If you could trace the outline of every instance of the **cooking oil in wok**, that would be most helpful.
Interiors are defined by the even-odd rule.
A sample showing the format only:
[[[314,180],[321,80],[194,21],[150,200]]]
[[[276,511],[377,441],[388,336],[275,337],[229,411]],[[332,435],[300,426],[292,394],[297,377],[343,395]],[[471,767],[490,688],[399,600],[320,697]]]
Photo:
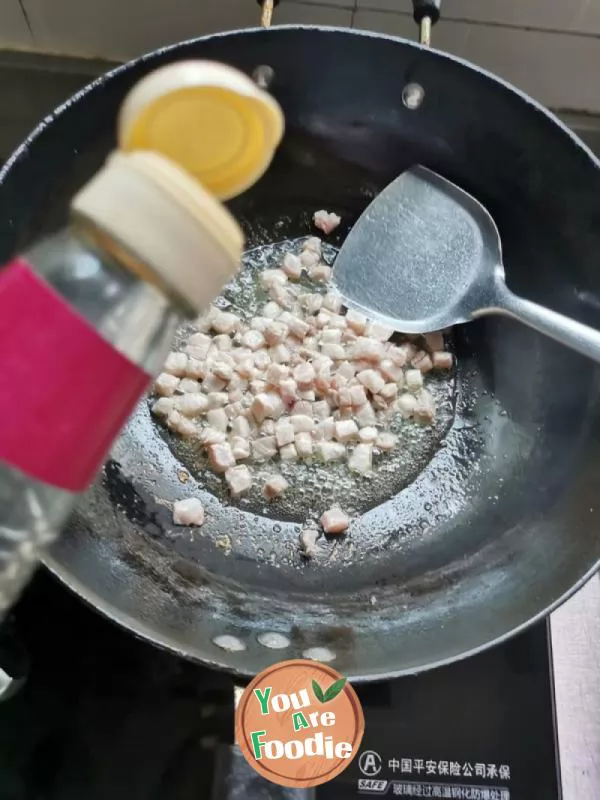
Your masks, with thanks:
[[[392,452],[375,454],[372,474],[361,476],[351,472],[345,462],[324,464],[317,462],[273,462],[251,465],[254,479],[252,488],[242,499],[232,500],[223,480],[211,471],[205,455],[197,442],[187,442],[167,434],[171,448],[178,459],[203,485],[224,503],[237,505],[244,510],[257,514],[302,523],[317,518],[331,505],[338,504],[350,514],[360,514],[384,502],[412,483],[434,456],[451,426],[454,418],[456,381],[453,375],[428,375],[427,387],[436,402],[436,420],[433,426],[422,426],[398,416],[389,427],[399,440]],[[259,276],[261,271],[278,265],[287,252],[297,252],[301,238],[257,247],[245,253],[242,269],[216,302],[219,307],[229,309],[245,320],[257,316],[268,297],[260,285]],[[267,478],[278,472],[285,477],[290,486],[276,501],[266,504],[261,488]],[[323,244],[323,259],[332,264],[336,254],[336,248]],[[180,330],[177,344],[182,344],[192,332],[188,325]],[[305,280],[307,291],[318,291],[314,283]]]

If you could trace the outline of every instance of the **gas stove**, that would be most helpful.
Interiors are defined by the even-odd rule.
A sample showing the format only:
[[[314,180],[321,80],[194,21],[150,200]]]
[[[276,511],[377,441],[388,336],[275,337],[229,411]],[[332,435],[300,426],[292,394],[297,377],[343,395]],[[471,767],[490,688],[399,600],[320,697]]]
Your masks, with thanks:
[[[232,747],[233,690],[229,677],[188,663],[132,637],[88,608],[49,576],[41,571],[14,612],[14,625],[29,656],[29,676],[21,690],[0,706],[0,800],[185,800],[271,797]],[[599,794],[581,794],[581,779],[598,779],[600,704],[598,700],[598,670],[593,671],[597,694],[588,696],[590,730],[582,723],[590,763],[576,769],[578,726],[568,719],[578,700],[568,696],[565,659],[557,660],[557,705],[555,699],[552,645],[573,654],[577,647],[567,637],[582,631],[584,612],[598,607],[597,578],[554,617],[552,637],[549,623],[542,622],[497,648],[454,665],[422,675],[357,687],[365,711],[366,729],[360,752],[345,772],[329,784],[308,792],[281,790],[277,797],[299,797],[321,800],[368,797],[431,797],[479,800],[579,800]],[[562,784],[568,776],[569,790],[562,795],[557,739],[557,710],[561,745],[568,760]]]

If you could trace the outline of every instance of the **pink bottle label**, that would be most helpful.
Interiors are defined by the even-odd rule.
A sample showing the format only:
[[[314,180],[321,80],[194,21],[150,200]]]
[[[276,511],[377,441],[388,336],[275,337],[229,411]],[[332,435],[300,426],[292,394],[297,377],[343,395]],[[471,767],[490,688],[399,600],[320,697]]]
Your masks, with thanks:
[[[104,462],[110,447],[148,385],[151,377],[116,350],[82,317],[21,259],[15,259],[0,272],[0,459],[36,479],[65,490],[78,492],[87,488]]]

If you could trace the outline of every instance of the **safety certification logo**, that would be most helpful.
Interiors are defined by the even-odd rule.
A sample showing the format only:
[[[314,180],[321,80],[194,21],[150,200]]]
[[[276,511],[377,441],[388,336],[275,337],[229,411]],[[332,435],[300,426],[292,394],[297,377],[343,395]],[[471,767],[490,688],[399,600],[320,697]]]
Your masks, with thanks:
[[[236,713],[236,740],[246,760],[266,779],[283,786],[297,788],[318,786],[331,780],[342,772],[357,754],[364,732],[364,717],[358,697],[346,678],[327,665],[308,660],[291,660],[271,666],[258,675],[246,688],[240,700]]]

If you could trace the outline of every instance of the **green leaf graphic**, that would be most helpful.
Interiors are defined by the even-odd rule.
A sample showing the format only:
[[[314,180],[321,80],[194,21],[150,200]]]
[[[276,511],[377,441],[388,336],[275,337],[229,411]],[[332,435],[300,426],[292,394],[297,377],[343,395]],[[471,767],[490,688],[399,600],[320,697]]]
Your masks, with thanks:
[[[313,679],[312,682],[312,688],[316,698],[322,703],[326,702],[325,701],[323,692],[320,686],[317,681]]]
[[[347,678],[341,678],[333,683],[324,693],[324,698],[323,702],[328,702],[332,700],[339,695],[339,694],[343,689],[346,683]]]

